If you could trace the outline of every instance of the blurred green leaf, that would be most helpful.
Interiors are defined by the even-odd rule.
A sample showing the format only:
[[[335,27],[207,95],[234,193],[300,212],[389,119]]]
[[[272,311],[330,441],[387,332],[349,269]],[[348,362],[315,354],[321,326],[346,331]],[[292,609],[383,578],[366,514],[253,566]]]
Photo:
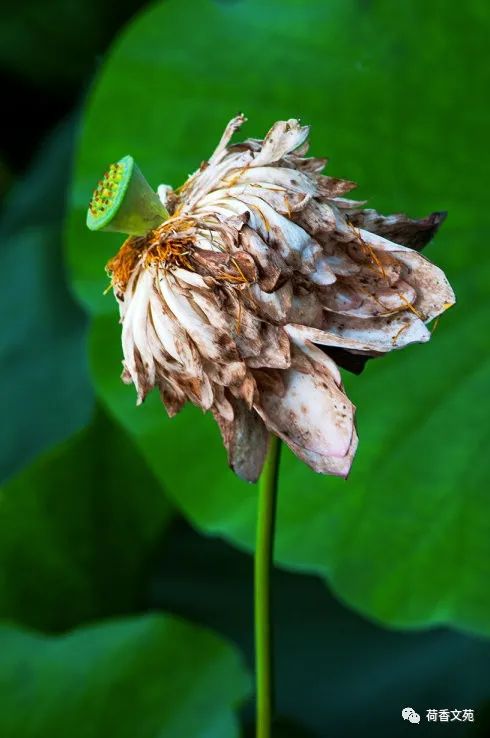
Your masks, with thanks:
[[[164,532],[170,513],[170,507],[160,487],[125,434],[100,412],[91,426],[40,458],[0,490],[0,617],[13,619],[26,625],[48,630],[69,628],[85,620],[131,611],[143,601],[149,577],[149,561]]]
[[[420,632],[399,632],[379,627],[345,608],[327,591],[318,577],[275,571],[273,579],[276,702],[273,738],[401,738],[413,736],[415,728],[401,719],[401,709],[409,704],[424,717],[416,729],[418,738],[435,738],[434,724],[425,720],[425,709],[446,706],[475,709],[475,725],[486,738],[490,735],[490,713],[484,716],[482,700],[488,699],[488,667],[490,660],[490,641],[446,628],[434,628]],[[173,525],[167,537],[165,549],[155,568],[151,605],[194,620],[222,634],[238,644],[248,662],[253,663],[253,635],[250,597],[253,587],[253,565],[249,557],[218,540],[198,535],[191,527],[181,523]],[[454,723],[441,726],[441,737],[456,738],[466,736],[465,724]],[[244,738],[254,738],[254,706],[250,703],[244,711]]]
[[[93,64],[95,54],[99,52],[111,35],[112,29],[116,28],[136,10],[144,4],[144,0],[120,0],[117,4],[101,3],[94,0],[84,0],[83,4],[75,0],[45,0],[41,10],[37,0],[25,0],[21,3],[7,3],[3,9],[0,33],[0,66],[43,87],[52,86],[58,94],[72,83],[81,80]]]
[[[169,616],[153,615],[124,620],[116,620],[79,629],[65,636],[46,637],[4,625],[0,627],[0,734],[6,738],[105,738],[109,735],[126,738],[233,738],[239,735],[233,710],[248,694],[249,680],[235,650],[227,643],[210,632]]]
[[[15,186],[4,205],[0,218],[0,269],[2,276],[2,289],[0,293],[0,312],[3,317],[0,341],[0,379],[1,385],[0,416],[9,423],[0,448],[0,481],[12,474],[37,454],[67,437],[89,422],[93,404],[93,391],[90,383],[85,349],[86,317],[68,291],[62,260],[61,238],[75,127],[71,118],[59,126],[45,143],[25,177]]]
[[[177,185],[212,151],[227,120],[240,109],[250,117],[244,135],[261,137],[275,119],[297,116],[312,124],[312,153],[332,155],[330,173],[363,182],[359,194],[382,212],[406,210],[414,216],[447,208],[451,217],[428,254],[446,270],[459,296],[459,306],[442,320],[431,345],[413,348],[371,363],[363,377],[347,380],[348,391],[359,408],[360,450],[349,482],[317,477],[286,452],[282,471],[276,553],[279,564],[324,574],[341,598],[368,615],[390,625],[418,626],[444,622],[490,634],[490,538],[489,463],[485,455],[490,399],[485,386],[490,350],[486,314],[489,284],[487,174],[482,157],[488,124],[488,103],[483,95],[470,92],[489,88],[489,67],[485,63],[489,10],[484,1],[470,0],[453,13],[452,5],[415,0],[362,2],[353,0],[214,3],[209,0],[192,0],[185,4],[170,0],[142,15],[116,43],[87,106],[72,195],[68,255],[74,288],[93,316],[91,361],[100,397],[134,438],[173,498],[193,523],[250,550],[253,545],[256,492],[229,474],[214,422],[190,407],[170,422],[154,396],[140,410],[134,407],[134,391],[118,384],[120,354],[116,309],[110,297],[103,298],[105,261],[119,246],[118,237],[93,236],[82,224],[91,189],[107,163],[130,151],[154,186],[163,180]]]

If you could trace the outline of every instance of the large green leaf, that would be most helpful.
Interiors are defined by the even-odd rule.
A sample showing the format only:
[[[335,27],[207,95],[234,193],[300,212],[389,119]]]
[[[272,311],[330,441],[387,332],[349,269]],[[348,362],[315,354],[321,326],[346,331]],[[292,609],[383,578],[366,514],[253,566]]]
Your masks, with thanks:
[[[169,616],[154,615],[122,620],[116,620],[76,630],[65,636],[46,637],[4,625],[0,627],[0,734],[6,738],[105,738],[109,735],[126,738],[234,738],[239,734],[233,710],[247,694],[249,681],[235,650],[228,644],[210,632]]]
[[[67,120],[56,129],[42,147],[25,176],[11,192],[4,205],[0,218],[0,271],[2,275],[2,288],[0,292],[0,312],[2,316],[2,328],[0,338],[0,379],[1,387],[0,414],[3,423],[8,418],[8,432],[2,440],[0,451],[0,479],[5,479],[46,448],[64,439],[89,422],[93,401],[85,349],[87,319],[68,291],[61,253],[61,241],[66,195],[75,130],[74,120]]]
[[[97,617],[127,612],[140,605],[148,585],[149,570],[148,563],[163,533],[170,514],[170,507],[160,487],[125,434],[100,412],[92,425],[52,451],[39,458],[0,490],[0,616],[43,629],[63,629]]]
[[[72,195],[68,257],[74,288],[93,316],[91,359],[98,392],[111,411],[137,440],[151,467],[192,522],[251,550],[257,490],[238,481],[225,469],[225,459],[213,421],[190,408],[174,421],[167,420],[155,396],[142,408],[134,408],[134,392],[118,383],[120,355],[116,311],[111,297],[102,297],[105,281],[102,265],[119,244],[117,237],[90,234],[84,227],[84,212],[94,184],[107,163],[131,151],[154,186],[163,180],[178,185],[211,151],[225,122],[239,109],[250,117],[246,135],[261,136],[275,119],[297,115],[313,125],[313,153],[332,155],[330,172],[363,182],[360,193],[381,211],[407,210],[412,216],[447,208],[451,216],[429,254],[446,270],[459,296],[459,306],[443,319],[431,343],[371,363],[363,377],[347,380],[348,391],[358,406],[361,445],[349,482],[317,477],[286,452],[282,471],[276,552],[278,563],[324,574],[342,598],[365,613],[391,625],[416,626],[444,622],[490,634],[490,502],[484,490],[490,475],[485,453],[489,396],[484,384],[490,353],[485,315],[490,274],[486,235],[489,216],[485,198],[487,179],[481,155],[488,117],[485,96],[469,92],[488,88],[488,68],[479,61],[485,57],[489,11],[484,1],[468,0],[455,14],[451,5],[414,0],[363,2],[351,0],[277,0],[224,3],[168,0],[138,18],[116,44],[88,101]]]
[[[361,738],[410,737],[416,730],[418,738],[435,738],[434,724],[426,720],[426,709],[444,706],[474,708],[478,735],[488,737],[490,733],[490,711],[485,715],[482,708],[489,695],[488,671],[490,660],[490,641],[446,628],[435,628],[422,632],[395,632],[377,626],[347,610],[328,593],[316,577],[276,571],[273,578],[276,703],[273,738]],[[151,605],[191,618],[235,641],[251,663],[253,658],[250,593],[252,589],[253,566],[250,558],[219,540],[198,535],[188,525],[173,525],[155,572]],[[464,724],[454,722],[441,727],[441,737],[460,738],[467,735]],[[401,719],[401,709],[409,704],[423,716],[416,729]],[[254,737],[254,710],[252,702],[244,712],[244,738]]]

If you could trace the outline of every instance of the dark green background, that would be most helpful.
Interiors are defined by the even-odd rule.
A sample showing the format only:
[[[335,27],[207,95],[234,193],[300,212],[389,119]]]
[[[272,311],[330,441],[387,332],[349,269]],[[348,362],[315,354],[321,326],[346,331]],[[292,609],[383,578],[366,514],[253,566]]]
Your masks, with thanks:
[[[243,664],[252,671],[252,559],[256,489],[236,481],[228,471],[214,422],[190,408],[170,422],[155,396],[137,409],[133,390],[119,383],[120,353],[116,306],[105,291],[104,263],[117,247],[119,238],[87,232],[83,215],[93,186],[110,161],[132,152],[154,187],[162,181],[177,185],[211,152],[226,121],[240,109],[250,118],[243,135],[262,136],[276,118],[297,116],[312,125],[312,152],[330,156],[329,172],[360,182],[359,195],[383,212],[406,211],[415,216],[446,208],[450,216],[427,254],[447,271],[459,302],[440,322],[432,342],[371,363],[361,377],[344,377],[357,408],[361,445],[349,482],[317,477],[287,453],[282,464],[278,523],[276,593],[277,738],[373,735],[488,735],[490,690],[490,523],[488,439],[489,395],[488,116],[490,10],[484,1],[297,0],[169,1],[154,5],[128,21],[143,3],[32,2],[8,9],[0,35],[0,79],[10,100],[0,148],[2,307],[1,359],[3,428],[0,461],[4,485],[0,492],[0,695],[1,738],[83,737],[222,738],[253,734],[252,690]],[[404,725],[399,713],[408,704],[424,715],[427,708],[474,708],[476,725]]]

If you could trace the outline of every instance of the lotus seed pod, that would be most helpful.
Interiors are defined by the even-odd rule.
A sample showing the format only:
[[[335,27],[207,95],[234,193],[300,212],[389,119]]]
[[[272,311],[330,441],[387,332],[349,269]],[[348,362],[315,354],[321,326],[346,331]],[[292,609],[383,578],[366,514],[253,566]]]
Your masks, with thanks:
[[[128,155],[124,157],[118,162],[111,165],[97,186],[90,202],[87,214],[87,226],[92,230],[113,231],[136,236],[142,236],[158,226],[169,217],[166,209],[161,202],[157,194],[153,191],[132,157]]]

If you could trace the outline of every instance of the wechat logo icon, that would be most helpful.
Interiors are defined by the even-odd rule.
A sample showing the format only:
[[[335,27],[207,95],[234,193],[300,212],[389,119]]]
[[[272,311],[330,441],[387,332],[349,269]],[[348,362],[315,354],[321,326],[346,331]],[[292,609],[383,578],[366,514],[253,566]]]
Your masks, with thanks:
[[[402,711],[402,718],[409,721],[411,723],[420,723],[420,716],[413,708],[409,707],[405,707]]]

